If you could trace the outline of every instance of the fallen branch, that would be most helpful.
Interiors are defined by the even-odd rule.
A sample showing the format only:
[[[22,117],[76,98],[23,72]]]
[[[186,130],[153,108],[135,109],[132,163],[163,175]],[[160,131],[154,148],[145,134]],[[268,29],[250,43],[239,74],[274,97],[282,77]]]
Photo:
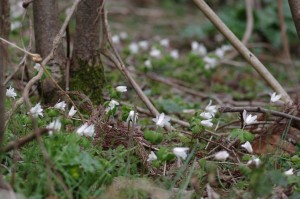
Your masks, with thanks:
[[[247,112],[251,112],[264,113],[270,114],[274,116],[286,118],[292,120],[299,122],[300,122],[300,118],[289,114],[277,111],[265,109],[266,108],[256,107],[220,107],[219,110],[221,113],[232,112],[237,112],[242,113],[245,109]]]
[[[261,76],[274,91],[282,95],[282,99],[286,102],[288,103],[292,103],[293,102],[290,97],[278,82],[272,75],[265,67],[257,58],[253,53],[248,50],[248,49],[232,32],[215,13],[205,2],[204,0],[194,0],[194,1],[198,7],[206,16],[218,29],[229,41],[242,56],[248,61]]]
[[[19,139],[15,141],[12,141],[7,144],[3,150],[3,152],[8,152],[12,150],[21,148],[22,147],[26,144],[32,141],[36,138],[36,133],[32,133]],[[44,128],[45,129],[40,129],[38,132],[38,133],[40,136],[45,135],[48,131],[48,130]]]

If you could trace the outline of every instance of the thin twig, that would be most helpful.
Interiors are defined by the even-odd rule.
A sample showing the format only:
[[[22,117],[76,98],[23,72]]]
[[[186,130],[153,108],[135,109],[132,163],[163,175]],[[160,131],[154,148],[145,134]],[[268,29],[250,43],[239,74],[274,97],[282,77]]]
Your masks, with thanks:
[[[103,6],[102,13],[103,11],[102,20],[102,24],[103,34],[106,34],[106,38],[102,38],[107,40],[107,41],[112,50],[112,52],[110,52],[107,48],[103,49],[101,53],[115,64],[116,66],[122,73],[134,88],[137,94],[140,98],[145,104],[152,114],[154,116],[159,115],[159,112],[144,93],[138,84],[131,75],[130,73],[123,62],[122,59],[115,48],[112,42],[111,37],[110,30],[107,19],[107,13],[104,7]],[[165,126],[165,130],[171,131],[171,127],[169,126]]]
[[[198,7],[206,16],[218,29],[229,41],[242,56],[250,63],[266,82],[274,91],[282,95],[282,99],[286,102],[291,103],[293,102],[289,95],[286,92],[278,82],[266,68],[257,58],[253,53],[248,50],[245,46],[232,32],[215,13],[205,2],[204,0],[194,0],[194,1]]]
[[[274,116],[281,117],[293,120],[299,122],[300,122],[300,118],[289,114],[277,111],[265,109],[266,108],[256,107],[220,107],[219,110],[221,113],[230,112],[237,112],[241,113],[245,110],[249,112],[253,112],[264,113],[270,114]]]
[[[254,4],[253,0],[245,0],[246,6],[246,11],[247,19],[246,30],[243,36],[242,41],[243,44],[247,45],[248,42],[251,36],[253,29],[253,2]]]

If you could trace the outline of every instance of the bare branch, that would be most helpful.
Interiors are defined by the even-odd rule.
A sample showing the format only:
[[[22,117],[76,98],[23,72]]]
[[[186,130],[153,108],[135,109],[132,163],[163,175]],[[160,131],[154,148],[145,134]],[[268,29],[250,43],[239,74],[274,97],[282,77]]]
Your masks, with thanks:
[[[257,58],[253,53],[248,50],[248,49],[232,32],[215,13],[205,2],[204,0],[194,0],[194,1],[198,7],[206,16],[218,29],[229,41],[242,56],[248,61],[261,76],[274,91],[282,95],[283,100],[288,103],[292,103],[293,102],[289,95],[286,92],[278,82],[272,75],[265,67]]]

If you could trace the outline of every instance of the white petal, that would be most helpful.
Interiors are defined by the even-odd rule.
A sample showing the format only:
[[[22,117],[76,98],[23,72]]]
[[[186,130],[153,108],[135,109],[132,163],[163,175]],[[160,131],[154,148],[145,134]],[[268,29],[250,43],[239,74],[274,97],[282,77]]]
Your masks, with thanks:
[[[285,175],[289,176],[294,174],[293,169],[293,168],[290,169],[284,172]]]
[[[246,142],[240,146],[244,148],[250,153],[253,153],[253,149],[252,146],[248,140],[247,142]]]
[[[216,153],[214,157],[216,160],[224,161],[229,157],[229,153],[226,151],[220,151]]]
[[[77,110],[75,110],[74,106],[72,106],[68,114],[69,117],[72,117],[76,114]]]
[[[157,157],[153,151],[152,150],[148,157],[147,161],[152,161],[157,160]]]
[[[190,149],[187,147],[176,147],[173,149],[173,153],[178,157],[176,158],[183,158],[181,159],[185,160],[187,156],[187,151]]]
[[[126,92],[127,90],[127,86],[117,86],[116,89],[118,92]]]

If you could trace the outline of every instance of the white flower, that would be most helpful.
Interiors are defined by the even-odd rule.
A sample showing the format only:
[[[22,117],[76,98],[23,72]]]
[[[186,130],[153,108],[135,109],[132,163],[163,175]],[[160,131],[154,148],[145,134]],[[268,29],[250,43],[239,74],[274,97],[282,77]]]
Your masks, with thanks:
[[[69,117],[72,117],[76,114],[77,110],[75,110],[74,106],[72,106],[68,114]]]
[[[133,120],[135,124],[136,122],[136,121],[138,118],[138,113],[134,112],[136,111],[131,110],[129,113],[128,117],[127,118],[126,122],[128,122],[132,121],[133,123]]]
[[[61,128],[61,123],[59,119],[56,119],[56,120],[52,122],[48,125],[46,127],[49,131],[49,135],[52,135],[53,133],[53,131],[59,131]]]
[[[155,58],[159,58],[161,55],[161,51],[158,49],[154,47],[153,47],[150,52],[150,56]]]
[[[133,54],[137,54],[139,50],[139,47],[137,43],[134,42],[129,45],[129,49],[132,55]]]
[[[247,115],[247,111],[245,109],[243,112],[243,119],[246,127],[246,125],[248,125],[252,124],[256,122],[257,116],[256,115],[252,116],[251,114]]]
[[[170,56],[175,59],[178,59],[179,58],[179,54],[178,50],[173,50],[170,52]]]
[[[113,37],[112,35],[112,42],[116,44],[119,44],[120,42],[120,37],[118,35],[114,35]]]
[[[15,99],[15,98],[17,95],[14,90],[15,89],[10,86],[9,89],[6,90],[6,95],[7,97],[11,97],[11,98]]]
[[[279,101],[277,100],[281,100],[279,99],[283,96],[279,94],[277,95],[275,91],[274,93],[272,93],[270,101],[273,102],[273,103]]]
[[[244,148],[250,153],[253,153],[253,149],[252,146],[248,140],[247,142],[246,142],[240,146]]]
[[[285,175],[289,176],[295,174],[293,172],[293,168],[290,169],[284,172]]]
[[[205,111],[210,113],[212,116],[213,118],[215,115],[215,114],[217,111],[216,105],[210,105],[212,104],[212,100],[210,100],[209,104],[205,107]]]
[[[43,117],[43,112],[42,114],[43,110],[41,107],[40,103],[37,104],[33,107],[30,109],[29,114],[31,114],[34,118],[35,116],[35,118],[39,116],[39,115]]]
[[[232,50],[232,46],[230,45],[224,45],[222,46],[221,47],[221,48],[224,52]]]
[[[139,41],[138,44],[143,50],[147,50],[149,47],[149,42],[145,40],[141,41]]]
[[[128,38],[128,34],[125,32],[121,32],[119,35],[119,37],[123,40],[127,39]]]
[[[205,119],[210,119],[214,116],[209,112],[203,112],[200,114],[200,118],[201,117]]]
[[[156,124],[157,126],[164,127],[166,124],[166,126],[171,124],[168,122],[170,121],[170,117],[164,115],[166,114],[162,113],[161,114],[156,116],[157,117],[152,119]]]
[[[215,68],[218,62],[216,58],[212,58],[212,57],[205,56],[203,59],[203,60],[205,63],[205,69],[210,69]]]
[[[153,68],[152,67],[152,64],[150,60],[146,60],[144,63],[145,67],[149,69]]]
[[[254,166],[259,167],[260,163],[261,163],[260,159],[256,157],[257,158],[253,158],[253,159],[248,161],[247,164],[248,165],[256,165]]]
[[[173,152],[179,160],[180,158],[184,160],[185,160],[187,156],[187,151],[190,149],[187,147],[175,147],[173,150]]]
[[[192,52],[197,55],[201,56],[205,56],[207,54],[207,50],[206,48],[203,44],[199,44],[197,41],[193,41],[191,44]]]
[[[200,124],[206,127],[212,127],[213,125],[212,121],[211,123],[212,119],[207,119],[209,120],[203,120],[199,123],[202,123]]]
[[[116,89],[118,92],[127,92],[127,86],[117,86]]]
[[[106,113],[109,112],[109,111],[114,109],[116,105],[117,107],[119,104],[120,103],[112,99],[109,103],[107,108],[105,109]]]
[[[160,40],[160,45],[167,48],[169,47],[169,39],[165,38],[165,39]]]
[[[40,70],[41,66],[39,63],[37,63],[34,65],[34,69],[38,71]]]
[[[54,108],[64,111],[65,111],[66,104],[65,101],[61,101],[63,102],[60,102],[56,104],[55,104]]]
[[[229,153],[226,151],[220,151],[216,153],[214,157],[216,160],[224,161],[229,157]]]
[[[148,161],[149,162],[157,160],[157,157],[153,151],[151,151],[151,152],[148,156],[147,162]]]
[[[219,48],[215,50],[215,55],[221,59],[224,57],[225,53],[225,51],[221,48]]]
[[[83,135],[90,137],[92,137],[94,133],[95,129],[94,128],[94,124],[89,125],[86,123],[84,124],[80,127],[77,129],[76,133],[82,136]]]

